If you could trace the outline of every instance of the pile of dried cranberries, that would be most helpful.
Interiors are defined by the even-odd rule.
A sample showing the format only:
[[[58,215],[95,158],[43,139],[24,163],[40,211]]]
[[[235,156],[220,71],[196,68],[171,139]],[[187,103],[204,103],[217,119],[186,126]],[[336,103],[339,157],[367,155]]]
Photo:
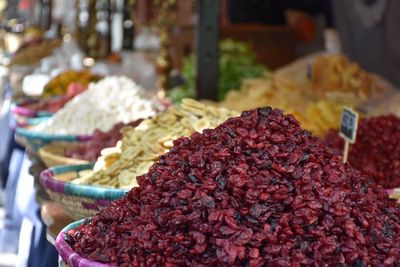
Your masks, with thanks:
[[[138,177],[140,187],[132,189],[127,195],[77,228],[68,232],[65,239],[73,249],[82,256],[96,261],[124,266],[300,266],[304,265],[321,266],[378,266],[400,264],[400,206],[386,194],[382,188],[347,164],[342,164],[341,158],[325,147],[321,142],[302,129],[292,115],[285,115],[278,109],[264,108],[243,113],[240,117],[230,119],[215,129],[193,134],[190,138],[181,138],[175,141],[172,150],[160,159],[146,175]]]
[[[400,187],[400,119],[393,115],[386,115],[363,120],[359,125],[355,144],[350,146],[348,160],[354,167],[366,175],[375,179],[377,183],[386,188]],[[325,137],[324,142],[330,147],[334,148],[337,153],[342,153],[344,143],[343,139],[338,136],[337,131],[330,130]]]

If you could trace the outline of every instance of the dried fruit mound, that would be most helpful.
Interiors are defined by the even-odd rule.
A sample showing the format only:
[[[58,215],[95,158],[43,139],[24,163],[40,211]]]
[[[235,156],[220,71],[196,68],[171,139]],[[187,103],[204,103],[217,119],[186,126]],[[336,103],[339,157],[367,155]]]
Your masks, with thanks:
[[[302,130],[292,115],[285,115],[278,109],[265,108],[243,113],[240,117],[230,119],[213,130],[204,130],[202,134],[195,133],[189,138],[177,139],[171,151],[163,156],[145,175],[138,177],[140,187],[132,189],[127,196],[117,201],[76,229],[68,232],[66,239],[73,249],[83,257],[124,266],[297,266],[305,265],[320,266],[378,265],[400,263],[400,206],[390,199],[383,189],[351,167],[341,163],[341,159],[323,145],[321,141]]]
[[[121,122],[114,125],[112,129],[106,132],[96,129],[93,134],[93,138],[90,140],[79,144],[70,148],[66,148],[64,151],[64,156],[73,158],[86,160],[91,161],[96,161],[99,156],[101,155],[101,151],[106,148],[114,147],[117,143],[122,137],[121,130],[125,127],[130,127],[134,128],[140,124],[144,119],[139,119],[126,124]]]
[[[355,144],[350,146],[348,161],[357,169],[368,176],[374,178],[376,182],[386,188],[400,187],[400,119],[393,115],[386,115],[363,120],[359,125]],[[335,149],[336,152],[342,154],[344,142],[339,136],[335,130],[330,130],[325,137],[324,143],[329,146]]]

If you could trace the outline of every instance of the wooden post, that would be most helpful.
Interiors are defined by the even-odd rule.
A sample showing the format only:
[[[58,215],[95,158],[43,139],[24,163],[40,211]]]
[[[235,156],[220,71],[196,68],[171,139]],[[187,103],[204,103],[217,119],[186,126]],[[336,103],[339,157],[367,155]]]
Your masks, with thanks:
[[[198,99],[204,99],[217,100],[218,96],[218,89],[219,67],[218,61],[219,57],[219,32],[220,0],[202,0],[197,2],[198,26],[196,39],[197,47],[197,77],[196,86]]]
[[[348,157],[350,142],[346,139],[344,144],[343,157],[343,163],[346,163],[348,161]]]

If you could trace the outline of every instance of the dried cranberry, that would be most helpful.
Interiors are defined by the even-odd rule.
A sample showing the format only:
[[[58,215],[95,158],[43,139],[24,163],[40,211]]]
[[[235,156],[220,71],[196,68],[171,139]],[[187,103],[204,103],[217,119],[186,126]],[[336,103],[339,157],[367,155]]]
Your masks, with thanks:
[[[190,138],[182,138],[175,141],[173,149],[162,157],[145,175],[138,177],[139,187],[133,189],[124,197],[116,201],[77,228],[68,232],[66,236],[68,244],[83,257],[120,266],[358,266],[400,265],[400,207],[382,188],[348,164],[343,164],[340,157],[316,138],[303,131],[293,116],[287,115],[276,109],[265,108],[244,113],[239,117],[230,119],[215,129],[193,134]]]
[[[374,178],[376,182],[386,188],[400,187],[400,119],[394,115],[378,116],[361,121],[358,127],[357,135],[355,144],[350,146],[348,160],[354,167],[368,176]],[[330,130],[326,135],[324,141],[328,146],[334,149],[336,153],[341,154],[343,150],[344,143],[343,139],[339,137],[336,130]]]

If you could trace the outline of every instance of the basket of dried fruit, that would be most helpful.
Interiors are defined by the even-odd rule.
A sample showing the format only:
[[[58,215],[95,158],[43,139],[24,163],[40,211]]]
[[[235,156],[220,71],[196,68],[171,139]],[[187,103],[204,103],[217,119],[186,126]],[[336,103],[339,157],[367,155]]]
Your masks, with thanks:
[[[87,86],[76,83],[72,83],[68,86],[68,90],[65,95],[53,96],[42,99],[27,99],[15,102],[12,106],[11,111],[16,119],[19,126],[24,126],[26,121],[32,118],[48,118],[50,117],[62,108],[71,100],[77,95],[86,90]]]
[[[51,167],[61,165],[74,165],[87,164],[90,162],[89,161],[65,156],[65,151],[70,148],[79,145],[79,143],[63,142],[57,142],[43,147],[39,149],[39,153],[40,157],[47,167]]]
[[[35,126],[49,119],[51,117],[40,117],[30,118],[26,118],[18,117],[20,118],[16,118],[17,125],[18,127],[27,128]]]
[[[42,97],[48,97],[74,94],[74,88],[71,89],[70,84],[79,84],[84,90],[78,90],[77,94],[84,91],[91,82],[96,82],[102,79],[103,77],[86,70],[82,71],[67,70],[55,77],[45,85],[43,90]]]
[[[105,264],[89,260],[82,257],[78,254],[72,250],[65,240],[66,236],[66,232],[74,229],[80,225],[85,221],[83,219],[72,223],[67,226],[61,231],[57,237],[55,244],[56,248],[59,253],[60,257],[59,264],[60,267],[72,266],[87,267],[107,267],[112,265]]]
[[[11,112],[16,122],[18,127],[27,127],[36,125],[50,118],[54,114],[51,112],[46,110],[42,110],[31,108],[32,105],[36,105],[38,102],[38,100],[29,99],[27,100],[18,101],[12,104],[11,108]]]
[[[81,164],[83,165],[61,166],[50,168],[42,172],[40,176],[40,181],[51,199],[57,203],[61,207],[65,209],[73,218],[78,219],[86,218],[92,216],[109,205],[112,201],[121,197],[127,192],[127,190],[119,189],[105,188],[96,186],[73,184],[71,180],[87,175],[92,172],[93,165],[89,164]]]
[[[95,162],[101,155],[102,149],[115,146],[122,136],[122,129],[128,127],[136,127],[143,120],[139,119],[126,124],[124,123],[117,123],[110,130],[106,132],[98,130],[95,130],[90,140],[83,142],[55,142],[49,145],[47,145],[39,149],[39,154],[47,167],[51,167],[59,165],[70,165],[85,164],[91,162]]]
[[[53,112],[46,110],[45,109],[41,107],[40,100],[30,99],[26,100],[24,100],[18,101],[14,103],[13,104],[11,108],[11,112],[17,117],[33,118],[40,117],[48,117],[53,115]]]

